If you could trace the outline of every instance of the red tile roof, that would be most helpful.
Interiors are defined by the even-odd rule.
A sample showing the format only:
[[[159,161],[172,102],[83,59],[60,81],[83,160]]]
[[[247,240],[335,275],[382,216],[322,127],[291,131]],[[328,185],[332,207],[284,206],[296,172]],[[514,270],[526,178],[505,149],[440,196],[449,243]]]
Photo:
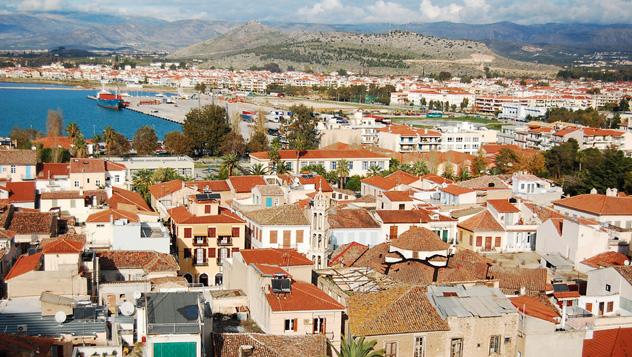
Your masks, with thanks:
[[[261,275],[268,276],[273,276],[278,274],[283,275],[289,276],[288,272],[280,267],[276,265],[257,264],[253,264],[253,265],[257,271],[258,270]]]
[[[389,190],[397,186],[397,183],[393,180],[380,176],[372,176],[363,179],[360,181],[364,184],[370,185],[379,188],[383,190]]]
[[[309,283],[293,281],[291,288],[291,293],[285,294],[277,294],[270,292],[266,293],[266,298],[270,307],[273,312],[298,311],[323,311],[338,310],[342,311],[346,308],[317,287]]]
[[[48,179],[60,176],[68,176],[70,171],[70,165],[67,163],[44,163],[40,171],[37,176],[38,179]]]
[[[502,213],[516,213],[521,211],[514,205],[507,200],[503,199],[494,199],[492,200],[488,200],[487,203],[493,207],[497,212]]]
[[[45,137],[38,138],[32,141],[35,144],[41,144],[43,148],[58,148],[60,147],[66,149],[70,149],[73,145],[73,138],[66,136],[47,136]]]
[[[207,224],[230,223],[241,224],[245,223],[242,219],[227,209],[220,207],[218,215],[211,215],[197,216],[190,213],[186,207],[182,206],[178,206],[169,210],[168,212],[172,220],[177,224]]]
[[[387,191],[383,193],[385,197],[387,197],[390,201],[395,202],[407,202],[412,201],[411,192],[409,191]]]
[[[102,211],[89,215],[86,221],[88,223],[106,223],[111,222],[122,219],[126,219],[130,222],[139,222],[140,220],[138,215],[132,212],[127,211],[123,210],[111,209],[106,210]]]
[[[624,266],[626,261],[629,262],[629,258],[625,255],[621,253],[609,251],[610,252],[605,252],[586,259],[587,260],[582,261],[583,264],[590,266],[594,268],[598,268],[616,266]]]
[[[555,205],[600,216],[605,215],[632,215],[632,197],[614,197],[598,194],[584,194],[558,200],[553,202]]]
[[[112,187],[112,196],[108,200],[108,207],[115,209],[124,209],[126,205],[131,205],[140,211],[152,212],[152,210],[147,203],[143,197],[138,193],[133,191],[129,191],[118,187]]]
[[[77,254],[82,252],[84,247],[85,241],[84,239],[80,239],[67,237],[58,237],[60,238],[52,239],[42,243],[42,252],[45,254]]]
[[[326,179],[319,175],[314,175],[310,177],[302,176],[298,176],[298,181],[303,185],[314,185],[314,186],[317,191],[321,189],[321,184],[322,186],[322,192],[333,192],[332,188],[329,184]]]
[[[592,339],[584,339],[583,344],[582,357],[627,357],[632,355],[632,328],[613,328],[615,329],[600,330],[594,331]]]
[[[386,158],[388,157],[362,149],[357,149],[355,150],[307,150],[303,151],[291,150],[280,150],[279,153],[281,160],[296,160],[297,158],[305,160],[306,159],[353,159],[376,158]],[[268,151],[264,152],[259,152],[251,153],[250,155],[258,159],[268,159]]]
[[[554,323],[558,322],[560,315],[556,309],[545,297],[537,296],[528,296],[521,296],[510,298],[511,303],[521,312],[529,316],[533,317]]]
[[[413,183],[419,180],[419,177],[409,173],[401,170],[398,170],[386,176],[387,179],[389,179],[398,184],[404,184],[408,185]]]
[[[209,190],[213,192],[229,192],[230,188],[226,180],[208,180],[204,181],[191,181],[186,183],[186,187],[197,187],[197,191],[201,193]]]
[[[584,136],[613,136],[617,137],[619,136],[623,136],[624,132],[619,130],[606,129],[594,128],[584,128],[582,129]]]
[[[339,247],[332,253],[332,257],[327,264],[330,266],[334,266],[339,263],[345,266],[351,266],[368,248],[368,246],[362,244],[354,241]]]
[[[380,210],[376,211],[377,215],[379,216],[383,223],[387,224],[408,223],[426,223],[434,221],[455,221],[455,219],[442,215],[428,211],[424,209],[416,209],[414,210]],[[437,219],[432,219],[432,215],[437,215]]]
[[[169,195],[178,191],[183,188],[183,181],[178,179],[169,181],[155,184],[149,187],[149,191],[152,197],[159,199]]]
[[[260,264],[275,265],[283,267],[288,266],[296,266],[313,265],[313,262],[295,250],[289,249],[263,248],[265,249],[255,249],[241,250],[240,252],[246,264]]]
[[[169,272],[179,270],[179,266],[175,259],[172,255],[153,251],[104,251],[96,253],[99,258],[99,263],[102,270],[114,270],[134,268],[143,269],[146,273],[157,272]]]
[[[437,234],[430,230],[422,227],[411,227],[410,229],[400,235],[395,239],[391,239],[391,246],[401,249],[410,251],[423,252],[446,250],[450,247],[450,245],[442,241]]]
[[[450,184],[455,182],[451,180],[435,174],[427,174],[420,177],[421,180],[424,180],[433,182],[437,184],[445,184],[443,183]]]
[[[500,232],[505,231],[503,227],[494,217],[487,209],[466,220],[458,224],[458,227],[465,229],[472,232]]]
[[[39,252],[31,255],[23,255],[18,258],[9,272],[4,279],[6,281],[34,270],[38,269],[40,265],[42,254],[43,253]]]
[[[76,158],[70,160],[70,173],[106,173],[105,160],[100,159],[82,158]]]
[[[37,165],[37,152],[33,150],[0,150],[0,164],[7,165]]]
[[[5,188],[10,191],[9,200],[10,203],[19,203],[34,202],[36,197],[36,187],[34,181],[26,181],[24,182],[6,182]]]
[[[440,190],[449,194],[457,196],[469,193],[476,192],[472,190],[471,189],[452,184],[445,187],[440,189]]]
[[[570,127],[566,127],[554,133],[555,136],[563,137],[578,130],[580,128],[568,126]]]
[[[233,189],[237,193],[250,193],[255,186],[260,185],[266,185],[266,182],[263,176],[230,176],[228,180]]]
[[[330,229],[349,229],[376,228],[380,228],[380,226],[374,219],[368,211],[364,209],[337,209],[335,212],[331,212],[327,217]]]

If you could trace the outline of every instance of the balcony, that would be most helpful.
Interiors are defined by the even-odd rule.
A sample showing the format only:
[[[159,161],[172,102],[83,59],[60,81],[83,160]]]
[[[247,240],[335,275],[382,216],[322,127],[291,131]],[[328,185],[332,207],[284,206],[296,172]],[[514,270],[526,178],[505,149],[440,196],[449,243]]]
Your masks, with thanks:
[[[202,236],[195,236],[192,242],[193,246],[207,246],[207,238]]]
[[[194,258],[193,261],[193,266],[208,266],[208,261],[206,257],[204,257],[201,259]]]
[[[232,237],[224,236],[220,236],[217,240],[217,245],[220,246],[232,246]]]

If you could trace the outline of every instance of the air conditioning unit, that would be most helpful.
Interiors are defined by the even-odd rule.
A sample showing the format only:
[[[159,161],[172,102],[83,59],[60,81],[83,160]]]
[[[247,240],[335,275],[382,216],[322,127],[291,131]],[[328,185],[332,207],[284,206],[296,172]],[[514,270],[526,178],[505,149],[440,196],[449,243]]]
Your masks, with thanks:
[[[28,326],[25,324],[19,324],[21,325],[17,325],[16,330],[17,333],[20,334],[26,334]]]

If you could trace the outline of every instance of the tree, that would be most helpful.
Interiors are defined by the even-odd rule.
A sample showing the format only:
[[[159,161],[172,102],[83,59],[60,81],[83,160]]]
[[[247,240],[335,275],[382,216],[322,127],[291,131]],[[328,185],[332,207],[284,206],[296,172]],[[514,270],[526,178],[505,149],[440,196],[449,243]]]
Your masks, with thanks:
[[[133,147],[136,151],[138,155],[148,155],[153,154],[158,147],[158,139],[155,131],[152,127],[148,126],[143,126],[137,130],[134,136],[133,141]]]
[[[235,153],[230,153],[223,156],[222,161],[220,168],[220,176],[225,176],[226,177],[233,176],[237,175],[241,168],[239,164],[240,156]]]
[[[121,134],[117,132],[110,126],[109,126],[104,129],[104,138],[106,146],[106,151],[109,157],[113,155],[118,156],[127,155],[132,147],[126,137]]]
[[[286,174],[290,172],[290,170],[289,163],[288,163],[284,161],[279,161],[277,165],[275,167],[275,173],[280,174]]]
[[[265,123],[265,116],[263,112],[259,112],[259,113],[255,122],[255,129],[253,132],[247,145],[248,150],[251,152],[259,152],[268,150],[269,144],[266,132]]]
[[[616,188],[619,190],[624,190],[626,183],[626,179],[628,172],[632,171],[632,158],[625,157],[624,152],[611,147],[603,151],[603,158],[599,164],[593,166],[586,171],[585,183],[587,187],[596,188],[599,192],[604,193],[609,188]],[[629,184],[629,179],[627,183]]]
[[[545,153],[545,159],[547,171],[551,174],[553,174],[555,178],[560,178],[564,175],[571,174],[576,170],[578,161],[578,153],[579,145],[575,139],[569,139],[568,141],[552,148]]]
[[[472,162],[471,167],[472,174],[476,177],[482,174],[486,171],[487,165],[485,158],[482,151],[480,149],[477,154],[477,155]]]
[[[380,176],[382,173],[382,169],[378,166],[371,166],[370,168],[369,166],[368,172],[369,176]]]
[[[18,149],[31,149],[32,145],[32,141],[36,139],[41,136],[41,133],[34,129],[27,129],[13,128],[10,134],[11,140],[15,142]]]
[[[70,122],[66,128],[66,132],[69,137],[74,139],[75,138],[80,134],[80,130],[78,126],[75,122]]]
[[[240,123],[239,117],[233,120],[232,126],[230,130],[224,138],[220,148],[221,153],[225,155],[231,153],[235,153],[239,156],[242,156],[245,152],[246,148],[246,144],[242,135],[241,135],[239,127]]]
[[[452,78],[452,74],[450,72],[442,71],[438,74],[437,78],[438,80],[443,82],[444,81],[450,80]]]
[[[317,174],[321,176],[325,176],[326,172],[326,170],[324,166],[319,164],[314,164],[316,165],[310,165],[304,166],[301,170],[302,173],[313,173]]]
[[[346,160],[342,159],[337,162],[336,167],[335,173],[338,178],[339,186],[337,187],[344,187],[344,183],[345,179],[349,176],[349,162]]]
[[[352,191],[357,192],[361,190],[361,177],[357,175],[355,175],[350,177],[346,180],[344,188]]]
[[[76,158],[84,158],[88,156],[88,151],[86,142],[82,134],[80,132],[77,134],[75,134],[73,142],[73,146],[71,150],[71,155]]]
[[[196,84],[194,88],[197,92],[201,93],[201,94],[206,92],[206,84],[204,82],[200,82]]]
[[[469,170],[466,166],[462,165],[459,165],[458,168],[458,173],[457,173],[459,182],[460,181],[465,181],[471,178]]]
[[[339,76],[347,76],[348,74],[348,72],[344,69],[339,69],[337,72]]]
[[[193,146],[192,140],[181,132],[177,131],[166,133],[164,143],[166,150],[172,154],[179,155],[186,155],[190,154]]]
[[[518,154],[514,150],[507,148],[502,148],[496,156],[495,162],[496,164],[496,169],[498,173],[504,174],[511,173],[515,171],[515,167],[519,160]]]
[[[249,175],[253,175],[258,176],[265,175],[268,173],[268,169],[264,165],[260,163],[256,163],[251,166],[248,172]]]
[[[291,149],[303,151],[302,150],[314,149],[319,146],[320,136],[316,127],[319,120],[313,115],[313,108],[302,105],[296,105],[289,108],[293,114],[289,120],[284,118],[281,121],[281,131],[285,136]]]
[[[265,70],[274,73],[282,73],[282,69],[280,67],[277,63],[268,63],[263,66],[264,71]]]
[[[179,174],[175,169],[171,168],[159,168],[153,171],[152,178],[153,183],[158,183],[170,181],[178,179],[183,180],[185,178]]]
[[[417,161],[412,164],[411,169],[411,173],[412,173],[417,176],[425,175],[429,173],[430,171],[425,161]]]
[[[63,116],[61,111],[49,110],[47,116],[47,135],[51,137],[57,136],[61,136],[63,125]]]
[[[152,171],[143,169],[136,172],[132,179],[132,185],[133,189],[141,195],[147,202],[150,199],[149,194],[149,188],[154,184],[153,175]]]
[[[341,349],[338,357],[380,357],[384,356],[384,349],[376,350],[375,347],[377,343],[375,340],[365,341],[365,337],[352,337],[342,336]]]
[[[278,173],[278,171],[284,165],[281,160],[280,153],[280,146],[281,146],[280,142],[277,137],[275,138],[272,143],[270,147],[270,149],[268,153],[268,156],[272,165],[272,169],[273,171]]]
[[[444,169],[442,175],[442,177],[447,178],[445,179],[453,180],[455,177],[453,164],[450,162],[446,162],[444,165]]]
[[[208,105],[200,108],[196,108],[187,113],[185,119],[183,126],[184,135],[188,137],[192,141],[194,149],[200,154],[205,154],[216,155],[220,152],[219,148],[225,136],[230,130],[226,117],[226,112],[224,108],[216,105]]]

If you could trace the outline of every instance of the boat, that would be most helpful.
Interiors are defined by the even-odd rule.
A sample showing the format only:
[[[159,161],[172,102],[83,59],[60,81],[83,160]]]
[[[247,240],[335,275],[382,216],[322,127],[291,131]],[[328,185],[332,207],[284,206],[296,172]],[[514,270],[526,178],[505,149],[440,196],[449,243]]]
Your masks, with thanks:
[[[102,90],[96,95],[97,105],[105,108],[117,110],[124,108],[126,103],[120,95],[113,94],[105,90]]]

